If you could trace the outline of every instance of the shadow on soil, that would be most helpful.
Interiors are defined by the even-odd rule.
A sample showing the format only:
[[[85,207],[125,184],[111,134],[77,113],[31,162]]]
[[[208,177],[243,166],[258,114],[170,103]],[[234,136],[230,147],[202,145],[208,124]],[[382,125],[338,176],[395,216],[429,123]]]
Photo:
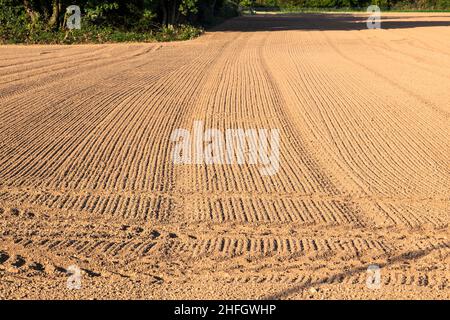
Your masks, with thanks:
[[[269,300],[280,299],[286,298],[293,294],[298,293],[304,290],[315,286],[319,286],[327,283],[330,278],[337,279],[341,279],[352,276],[357,274],[366,273],[368,266],[363,266],[344,272],[335,275],[330,277],[330,276],[314,282],[305,283],[279,292],[264,298]],[[382,269],[390,265],[413,261],[422,258],[426,256],[432,252],[443,248],[447,248],[450,246],[450,242],[447,242],[435,247],[422,250],[410,251],[391,258],[388,258],[387,262],[376,264]]]
[[[263,14],[259,15],[238,17],[227,21],[213,28],[208,31],[219,31],[223,32],[230,31],[253,32],[258,31],[275,31],[298,30],[318,30],[320,31],[333,30],[339,31],[362,30],[368,29],[366,24],[367,16],[362,15],[344,14],[317,14]],[[446,27],[450,26],[450,15],[429,15],[427,16],[389,16],[382,19],[382,29],[402,29],[422,27]],[[426,21],[427,18],[437,20],[435,21]]]

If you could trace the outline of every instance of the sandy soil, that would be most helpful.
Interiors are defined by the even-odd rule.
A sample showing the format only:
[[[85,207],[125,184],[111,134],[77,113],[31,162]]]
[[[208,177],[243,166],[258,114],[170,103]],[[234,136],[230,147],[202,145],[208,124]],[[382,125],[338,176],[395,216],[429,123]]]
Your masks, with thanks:
[[[195,40],[181,43],[62,46],[2,46],[0,55],[0,298],[139,298],[150,299],[189,298],[271,298],[294,299],[353,298],[450,298],[449,182],[450,14],[388,14],[381,30],[365,30],[365,16],[348,14],[262,15],[233,19]],[[173,165],[171,158],[171,132],[177,128],[191,128],[194,120],[202,120],[208,128],[279,128],[281,133],[280,169],[277,175],[263,177],[254,165]],[[67,289],[67,268],[72,264],[81,267],[81,290]],[[381,288],[367,288],[367,269],[372,263],[381,267]]]

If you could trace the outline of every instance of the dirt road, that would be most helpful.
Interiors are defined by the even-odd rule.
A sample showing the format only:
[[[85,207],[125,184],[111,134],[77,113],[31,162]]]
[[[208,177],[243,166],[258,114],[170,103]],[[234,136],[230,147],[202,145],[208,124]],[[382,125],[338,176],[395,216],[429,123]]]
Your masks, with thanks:
[[[273,298],[292,299],[353,298],[450,298],[449,180],[450,48],[450,14],[412,14],[388,14],[379,30],[367,30],[363,14],[261,15],[232,19],[193,41],[164,44],[124,44],[69,46],[2,46],[0,55],[0,298],[159,298]],[[274,175],[262,175],[258,167],[247,162],[240,164],[173,164],[171,134],[181,127],[191,132],[195,121],[223,132],[231,128],[277,129],[280,133],[279,168]],[[80,268],[80,290],[68,287],[67,269]],[[379,266],[380,282],[376,288],[367,284],[369,265]]]

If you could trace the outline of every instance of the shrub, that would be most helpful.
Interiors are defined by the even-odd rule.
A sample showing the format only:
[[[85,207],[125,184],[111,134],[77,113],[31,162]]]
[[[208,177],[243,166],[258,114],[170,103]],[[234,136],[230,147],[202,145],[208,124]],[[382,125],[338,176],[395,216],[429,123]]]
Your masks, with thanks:
[[[23,42],[27,37],[29,30],[29,23],[26,16],[25,12],[22,6],[16,5],[14,1],[8,0],[0,0],[0,43],[18,43]]]
[[[159,41],[168,41],[187,40],[192,39],[200,35],[203,31],[203,29],[199,28],[189,25],[184,25],[176,26],[171,25],[167,26],[163,26],[160,31],[156,33],[156,39]]]

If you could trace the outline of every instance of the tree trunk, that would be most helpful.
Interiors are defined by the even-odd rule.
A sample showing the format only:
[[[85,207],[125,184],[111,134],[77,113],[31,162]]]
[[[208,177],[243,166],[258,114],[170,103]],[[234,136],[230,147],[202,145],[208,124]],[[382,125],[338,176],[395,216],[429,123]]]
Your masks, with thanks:
[[[167,27],[168,21],[167,22],[168,17],[166,5],[167,4],[166,1],[162,0],[161,0],[161,4],[162,16],[163,14],[162,19],[162,23],[165,27],[166,25]]]
[[[211,1],[210,8],[212,16],[214,16],[215,11],[214,13],[214,11],[216,3],[216,0],[212,0],[214,1]]]
[[[173,24],[172,25],[176,24],[176,20],[177,6],[177,0],[172,0],[172,6],[171,11],[170,20],[169,24]]]
[[[60,0],[53,0],[52,3],[52,15],[49,20],[48,22],[48,26],[51,28],[52,28],[58,25],[60,12]]]

